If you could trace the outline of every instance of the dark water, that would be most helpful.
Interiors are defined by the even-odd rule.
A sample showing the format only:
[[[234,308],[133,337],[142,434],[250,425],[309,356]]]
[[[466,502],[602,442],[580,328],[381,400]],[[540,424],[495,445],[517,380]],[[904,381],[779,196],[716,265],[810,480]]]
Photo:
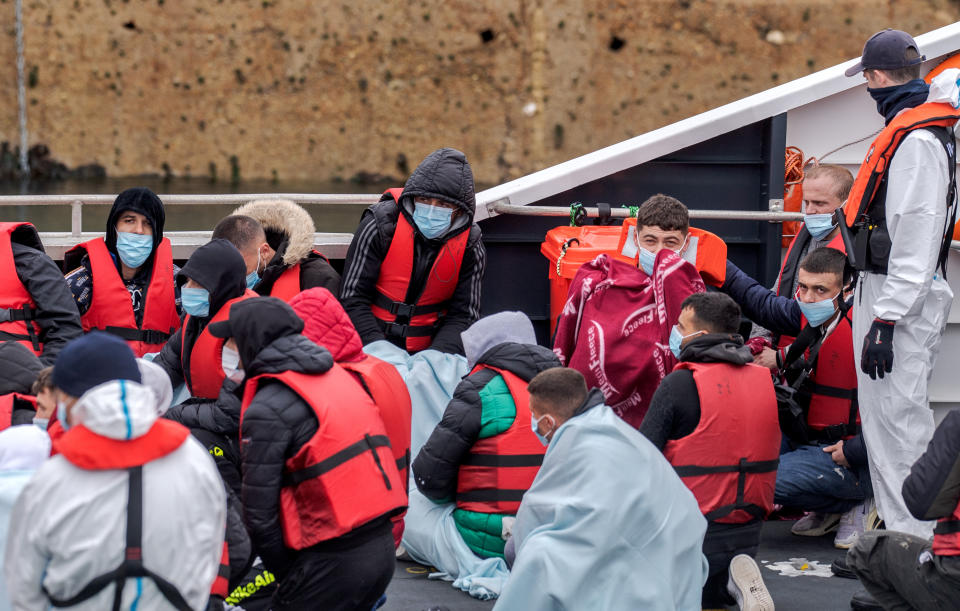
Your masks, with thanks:
[[[380,193],[387,188],[400,185],[359,185],[348,182],[290,181],[276,183],[269,181],[245,181],[234,185],[223,182],[213,183],[203,178],[181,178],[165,181],[160,177],[130,177],[88,181],[69,180],[56,182],[34,183],[25,186],[0,182],[0,195],[45,194],[116,194],[127,188],[144,185],[159,194],[301,193],[363,193],[367,194]],[[231,213],[235,205],[185,205],[167,204],[165,229],[170,231],[179,230],[211,230],[220,219]],[[69,204],[45,206],[0,206],[0,221],[28,221],[36,225],[40,231],[70,231],[71,209]],[[314,220],[318,232],[351,232],[355,230],[365,205],[304,205]],[[104,231],[110,205],[90,205],[83,208],[83,231]]]

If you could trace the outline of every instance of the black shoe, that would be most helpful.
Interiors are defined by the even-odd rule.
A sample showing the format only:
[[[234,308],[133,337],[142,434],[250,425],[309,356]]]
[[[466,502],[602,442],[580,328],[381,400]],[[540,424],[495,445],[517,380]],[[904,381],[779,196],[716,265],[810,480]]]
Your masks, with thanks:
[[[864,589],[862,589],[854,594],[850,602],[851,609],[858,611],[882,611],[883,607],[879,605],[875,599]]]
[[[846,556],[840,556],[833,561],[831,565],[831,570],[834,575],[838,577],[850,579],[857,579],[856,574],[851,570],[846,561]]]

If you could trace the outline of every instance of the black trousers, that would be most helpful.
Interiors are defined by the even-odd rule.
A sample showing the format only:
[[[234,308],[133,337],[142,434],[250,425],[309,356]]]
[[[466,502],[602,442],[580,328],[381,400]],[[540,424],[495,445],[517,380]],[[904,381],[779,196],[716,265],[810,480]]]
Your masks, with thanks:
[[[386,519],[361,540],[344,540],[341,545],[312,548],[301,551],[293,564],[283,578],[273,599],[273,611],[358,610],[365,611],[371,610],[376,602],[385,591],[395,571],[395,551],[391,523]]]
[[[935,556],[929,553],[931,542],[909,534],[892,531],[868,531],[859,537],[856,543],[847,553],[847,562],[867,590],[884,609],[897,611],[960,610],[960,556]]]
[[[727,590],[730,560],[738,554],[746,554],[755,558],[759,544],[762,521],[756,520],[746,524],[731,524],[709,523],[704,539],[703,552],[709,564],[708,577],[703,589],[701,604],[702,608],[723,608],[735,602]]]

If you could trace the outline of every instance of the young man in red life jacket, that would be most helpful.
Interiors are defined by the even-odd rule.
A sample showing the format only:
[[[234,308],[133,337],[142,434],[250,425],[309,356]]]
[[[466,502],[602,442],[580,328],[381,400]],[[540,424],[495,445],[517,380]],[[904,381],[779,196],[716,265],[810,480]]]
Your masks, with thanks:
[[[240,425],[244,516],[255,550],[280,583],[271,608],[278,610],[337,609],[372,609],[387,587],[394,571],[395,553],[390,517],[405,508],[405,486],[399,477],[384,426],[373,402],[349,372],[334,363],[330,353],[302,335],[303,322],[286,303],[270,296],[236,303],[227,320],[211,323],[210,333],[235,345],[240,358],[235,373],[245,381]]]
[[[289,302],[294,311],[304,322],[303,335],[329,351],[336,363],[351,372],[375,403],[390,440],[391,450],[402,481],[406,487],[409,481],[412,405],[410,396],[403,378],[393,365],[375,357],[364,354],[362,343],[346,312],[331,292],[321,286],[300,292]],[[394,542],[399,548],[404,530],[403,514],[392,517]]]
[[[810,512],[791,528],[794,535],[817,536],[836,530],[835,546],[847,549],[865,529],[868,515],[873,508],[872,493],[866,446],[859,425],[856,365],[852,344],[851,304],[843,293],[850,279],[845,253],[832,248],[820,248],[809,253],[799,264],[797,290],[793,299],[776,295],[742,273],[731,263],[723,290],[741,305],[745,316],[776,333],[795,338],[792,344],[780,349],[769,359],[783,382],[796,390],[795,400],[802,413],[782,427],[788,438],[777,474],[776,503]],[[761,356],[754,362],[761,365]]]
[[[741,608],[772,610],[774,606],[752,557],[756,554],[764,518],[772,511],[781,438],[776,398],[769,371],[752,363],[753,357],[739,335],[740,309],[731,298],[721,293],[693,294],[684,301],[678,323],[671,332],[670,349],[680,362],[658,387],[640,430],[662,452],[697,499],[708,525],[702,548],[711,568],[702,595],[703,609],[726,608],[732,594]]]
[[[27,348],[15,341],[0,342],[0,415],[0,431],[15,425],[33,423],[38,414],[37,398],[33,390],[34,383],[43,368],[42,362]]]
[[[960,112],[947,100],[957,95],[956,76],[942,75],[937,88],[943,97],[930,99],[931,88],[920,77],[923,59],[915,41],[903,31],[885,30],[868,39],[860,61],[845,72],[849,77],[862,75],[886,125],[874,141],[857,174],[845,211],[847,223],[853,233],[854,263],[861,273],[853,300],[853,352],[860,356],[858,387],[862,424],[870,459],[870,468],[878,510],[887,528],[929,538],[934,524],[914,519],[900,494],[904,479],[934,432],[934,418],[928,402],[928,387],[954,295],[944,276],[956,207],[956,163],[954,131]]]
[[[580,372],[586,378],[588,386],[598,388],[603,392],[607,404],[629,424],[638,428],[660,381],[671,371],[676,362],[668,347],[670,330],[677,320],[683,300],[691,294],[704,291],[705,285],[696,267],[681,257],[688,241],[689,215],[685,205],[673,197],[656,194],[639,206],[634,239],[638,254],[636,262],[628,262],[623,258],[604,254],[581,266],[570,286],[567,301],[559,318],[553,348],[563,364]]]
[[[315,228],[313,220],[308,212],[291,200],[253,200],[220,221],[214,229],[212,237],[226,239],[235,245],[244,257],[247,269],[246,286],[261,295],[278,297],[288,302],[300,291],[315,287],[324,287],[335,295],[339,295],[340,277],[323,255],[313,249]]]
[[[485,254],[479,226],[473,223],[475,196],[472,170],[462,152],[444,147],[429,154],[413,172],[403,189],[389,189],[379,202],[365,210],[346,256],[340,298],[364,344],[385,339],[412,353],[429,348],[448,353],[463,354],[459,335],[479,317],[482,281],[485,267]]]
[[[66,278],[82,318],[83,330],[87,332],[96,329],[114,334],[127,341],[137,356],[159,351],[180,325],[177,289],[173,280],[178,270],[174,264],[169,240],[163,237],[165,214],[163,204],[153,192],[146,188],[140,187],[125,190],[118,195],[109,214],[105,236],[78,245],[64,255],[64,268],[70,270]]]
[[[853,609],[956,609],[960,600],[960,411],[955,410],[947,414],[936,430],[925,452],[912,467],[903,487],[903,498],[909,510],[919,520],[936,520],[932,542],[928,539],[894,531],[879,530],[866,533],[847,554],[848,564],[875,600],[875,606],[853,605]]]
[[[223,488],[209,455],[182,426],[159,418],[155,393],[143,384],[133,351],[119,337],[95,331],[70,343],[60,354],[53,374],[60,420],[67,430],[56,443],[58,454],[43,464],[19,496],[13,510],[6,550],[8,560],[3,567],[13,608],[40,609],[50,605],[92,609],[147,608],[202,609],[207,603],[222,557],[226,506]]]
[[[16,341],[28,348],[46,365],[52,365],[58,352],[70,341],[83,333],[75,303],[58,267],[45,252],[36,229],[32,224],[21,222],[1,222],[0,227],[0,317],[0,341]]]
[[[416,484],[421,493],[435,503],[456,503],[453,518],[460,535],[469,548],[480,557],[503,557],[505,543],[523,496],[538,472],[545,449],[530,426],[527,385],[539,372],[561,366],[551,350],[537,345],[532,323],[522,312],[501,312],[480,319],[462,334],[470,374],[459,383],[441,419],[416,457],[413,467]]]

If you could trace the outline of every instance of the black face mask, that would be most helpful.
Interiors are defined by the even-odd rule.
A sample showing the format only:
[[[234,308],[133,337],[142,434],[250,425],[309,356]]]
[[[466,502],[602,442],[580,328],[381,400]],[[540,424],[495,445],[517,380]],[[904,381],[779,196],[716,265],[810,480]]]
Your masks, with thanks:
[[[880,88],[868,88],[869,93],[876,103],[878,112],[885,117],[885,121],[888,125],[901,110],[918,106],[926,101],[929,91],[929,85],[921,79],[916,79],[900,85]]]

